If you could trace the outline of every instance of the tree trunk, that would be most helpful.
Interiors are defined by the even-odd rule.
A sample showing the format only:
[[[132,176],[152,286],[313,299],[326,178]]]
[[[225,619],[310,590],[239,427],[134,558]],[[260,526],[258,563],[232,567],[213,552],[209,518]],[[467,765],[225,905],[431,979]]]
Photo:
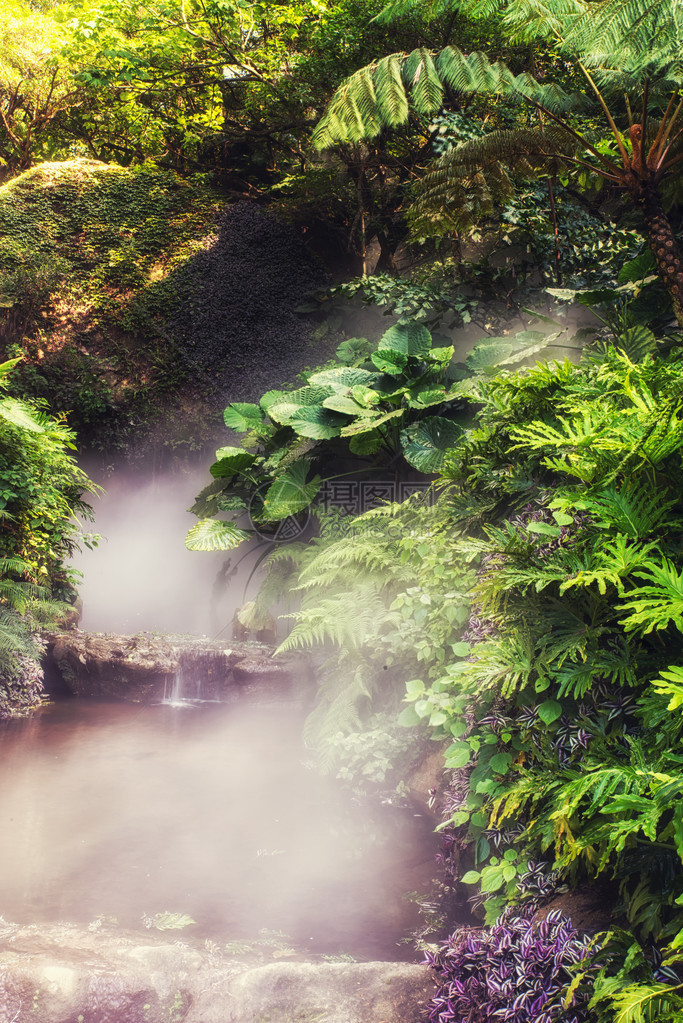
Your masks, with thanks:
[[[636,199],[645,219],[649,243],[657,264],[659,275],[664,282],[672,301],[674,313],[679,324],[683,329],[683,261],[678,243],[662,203],[657,184],[647,182]]]

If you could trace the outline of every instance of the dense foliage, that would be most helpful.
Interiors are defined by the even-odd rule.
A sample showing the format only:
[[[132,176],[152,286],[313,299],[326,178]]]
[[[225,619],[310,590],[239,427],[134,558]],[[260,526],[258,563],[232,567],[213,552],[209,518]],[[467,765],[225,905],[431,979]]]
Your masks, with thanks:
[[[613,982],[617,952],[595,981],[595,1004],[609,1017],[609,997],[622,998],[624,985],[654,1009],[678,1005],[676,963],[681,963],[683,881],[681,831],[681,669],[680,556],[683,357],[677,349],[632,361],[617,346],[591,352],[581,366],[557,363],[476,383],[472,397],[479,407],[477,422],[450,448],[442,474],[445,491],[431,509],[408,504],[365,514],[341,535],[327,532],[301,555],[297,581],[303,598],[293,631],[282,648],[327,646],[326,678],[310,730],[326,743],[343,729],[374,728],[372,713],[385,708],[403,679],[409,705],[400,717],[404,725],[428,725],[435,739],[446,740],[445,766],[467,781],[449,810],[458,843],[473,850],[474,867],[459,876],[490,924],[517,895],[529,859],[548,861],[553,884],[536,883],[536,892],[551,895],[560,884],[602,883],[614,913],[656,956]],[[640,1020],[630,1009],[619,1019]]]
[[[47,399],[80,433],[108,445],[136,431],[158,402],[181,392],[200,436],[216,394],[233,387],[223,421],[239,439],[219,449],[187,543],[193,550],[224,550],[311,508],[319,527],[310,542],[274,548],[262,590],[241,616],[249,628],[285,610],[292,628],[280,649],[306,650],[317,660],[321,683],[305,735],[324,766],[360,787],[370,781],[397,786],[411,757],[434,741],[444,751],[443,820],[448,896],[473,924],[447,937],[447,918],[426,955],[439,974],[439,991],[426,1012],[435,1023],[654,1023],[680,1023],[683,1013],[683,273],[678,235],[683,138],[679,8],[638,0],[529,4],[523,0],[394,0],[384,12],[373,2],[245,4],[239,0],[1,1],[0,153],[7,182],[0,193],[2,337],[28,356],[13,378],[13,394]],[[70,519],[88,485],[68,455],[73,436],[62,420],[16,397],[0,401],[0,494],[3,534],[0,598],[0,710],[37,698],[34,632],[70,589],[62,565],[76,538]],[[329,361],[286,385],[307,358],[323,303],[302,302],[326,277],[284,221],[241,199],[266,200],[326,254],[352,253],[356,277],[335,290],[381,306],[396,318],[377,340],[346,338]],[[322,495],[329,481],[383,472],[422,484],[422,494],[350,517],[324,511]],[[598,314],[572,341],[575,352],[590,338],[582,359],[527,365],[546,346],[567,344],[565,308],[540,314],[543,329],[513,333],[510,310],[538,309],[540,287],[560,303],[576,302]],[[590,889],[603,901],[602,919],[580,932],[553,901]],[[453,328],[480,324],[478,343],[456,363]],[[13,175],[43,158],[84,158]]]
[[[82,497],[94,487],[72,459],[74,432],[44,412],[14,398],[4,397],[0,402],[0,718],[18,708],[30,707],[38,700],[42,687],[42,674],[37,661],[41,648],[37,635],[41,629],[63,617],[76,594],[64,563],[77,544],[80,533],[74,514],[88,515],[89,509]],[[4,387],[15,362],[0,365],[0,382]]]

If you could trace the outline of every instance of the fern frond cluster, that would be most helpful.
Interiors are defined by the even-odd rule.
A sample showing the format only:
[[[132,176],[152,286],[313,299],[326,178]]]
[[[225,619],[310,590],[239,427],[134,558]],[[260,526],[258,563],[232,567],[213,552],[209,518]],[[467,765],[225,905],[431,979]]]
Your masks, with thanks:
[[[407,123],[412,109],[417,117],[427,117],[439,111],[443,105],[446,87],[461,96],[477,95],[504,96],[515,103],[524,100],[536,102],[555,113],[562,113],[585,105],[582,97],[569,94],[557,84],[540,82],[527,72],[516,74],[502,61],[491,61],[485,53],[477,51],[467,55],[456,46],[449,46],[435,54],[422,47],[409,53],[394,53],[354,73],[337,91],[313,135],[313,142],[320,150],[340,142],[358,142],[376,137],[383,130]]]

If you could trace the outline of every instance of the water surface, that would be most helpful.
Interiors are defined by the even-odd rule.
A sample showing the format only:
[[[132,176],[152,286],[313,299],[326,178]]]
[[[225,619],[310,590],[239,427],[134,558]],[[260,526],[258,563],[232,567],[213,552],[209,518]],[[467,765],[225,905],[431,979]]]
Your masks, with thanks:
[[[95,925],[99,917],[115,918],[121,926],[137,928],[159,912],[187,913],[198,923],[185,934],[218,941],[253,940],[262,929],[285,932],[297,947],[308,951],[393,959],[412,958],[410,946],[400,941],[418,921],[415,906],[403,898],[405,891],[426,890],[433,875],[436,840],[430,822],[415,811],[362,803],[304,765],[298,713],[285,707],[207,704],[191,708],[113,704],[72,699],[47,705],[29,718],[0,725],[0,914],[17,922],[68,921]]]

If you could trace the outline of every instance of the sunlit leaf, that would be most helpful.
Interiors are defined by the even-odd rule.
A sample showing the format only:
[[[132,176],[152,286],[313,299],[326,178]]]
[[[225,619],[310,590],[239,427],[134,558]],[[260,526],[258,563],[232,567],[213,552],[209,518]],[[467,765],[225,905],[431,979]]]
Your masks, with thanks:
[[[229,522],[207,518],[200,521],[189,530],[185,540],[185,546],[192,551],[220,551],[232,550],[250,536],[248,532]]]

